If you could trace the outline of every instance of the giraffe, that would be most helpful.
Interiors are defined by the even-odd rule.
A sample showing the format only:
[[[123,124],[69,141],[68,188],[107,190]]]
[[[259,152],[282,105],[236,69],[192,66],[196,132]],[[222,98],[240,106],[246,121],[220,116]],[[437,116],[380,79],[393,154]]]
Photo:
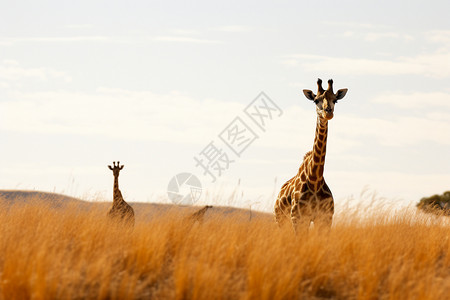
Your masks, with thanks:
[[[281,226],[290,217],[295,234],[299,228],[308,228],[313,220],[330,228],[334,211],[334,203],[332,194],[323,177],[325,159],[328,128],[328,123],[333,117],[335,103],[346,95],[347,88],[338,90],[336,94],[333,91],[333,79],[328,80],[328,87],[326,91],[322,87],[322,79],[317,79],[318,91],[316,96],[311,90],[303,90],[304,96],[316,104],[317,120],[313,150],[306,153],[301,164],[297,174],[282,186],[277,198],[274,209],[276,222]]]
[[[108,215],[111,219],[121,221],[125,221],[125,223],[131,226],[134,226],[134,221],[135,221],[133,208],[128,204],[124,200],[120,191],[118,182],[119,172],[123,169],[124,165],[120,166],[120,162],[118,160],[117,164],[113,161],[113,167],[108,165],[109,169],[113,171],[114,178],[113,199],[113,204],[111,209],[109,210]]]
[[[195,221],[199,221],[197,222],[202,223],[204,219],[204,216],[207,210],[213,207],[214,206],[208,205],[205,206],[191,215],[190,215],[189,219],[195,222]]]

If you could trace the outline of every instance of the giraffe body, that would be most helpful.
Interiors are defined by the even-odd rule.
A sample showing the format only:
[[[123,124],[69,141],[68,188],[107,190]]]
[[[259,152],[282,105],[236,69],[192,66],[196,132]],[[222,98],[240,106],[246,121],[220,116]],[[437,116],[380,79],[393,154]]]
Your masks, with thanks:
[[[108,165],[109,169],[113,171],[114,178],[113,197],[113,203],[112,208],[108,211],[108,217],[115,221],[123,222],[128,225],[133,226],[135,221],[134,212],[133,208],[123,199],[122,194],[119,188],[118,179],[120,170],[122,170],[124,166],[120,166],[120,162],[115,163],[113,161],[113,167],[109,166]]]
[[[194,221],[194,222],[196,221],[200,223],[202,223],[203,222],[205,213],[213,206],[207,205],[197,211],[191,215],[190,216],[190,220]]]
[[[326,147],[328,131],[328,121],[333,118],[334,108],[334,104],[345,96],[347,89],[341,89],[334,95],[332,86],[333,82],[330,78],[328,88],[325,92],[322,87],[322,81],[318,79],[318,92],[316,96],[311,90],[303,90],[306,97],[316,103],[317,121],[313,150],[305,154],[301,165],[297,174],[283,185],[277,198],[274,209],[276,222],[281,225],[290,218],[295,232],[298,232],[299,227],[308,228],[311,222],[320,223],[327,226],[331,226],[334,209],[334,201],[331,191],[323,178],[326,151]]]

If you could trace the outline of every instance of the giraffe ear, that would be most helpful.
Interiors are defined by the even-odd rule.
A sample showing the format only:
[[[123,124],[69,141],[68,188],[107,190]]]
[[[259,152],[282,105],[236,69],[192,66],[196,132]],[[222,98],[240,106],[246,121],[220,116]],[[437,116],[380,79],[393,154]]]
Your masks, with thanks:
[[[119,169],[120,170],[122,170],[124,166],[125,165],[121,165]]]
[[[344,97],[346,94],[348,90],[349,89],[345,88],[343,89],[339,89],[336,94],[336,100],[338,100],[344,98]]]
[[[109,164],[108,167],[110,170],[114,170],[113,169]]]
[[[306,97],[307,98],[312,101],[314,101],[314,100],[316,96],[311,90],[304,89],[303,92]]]

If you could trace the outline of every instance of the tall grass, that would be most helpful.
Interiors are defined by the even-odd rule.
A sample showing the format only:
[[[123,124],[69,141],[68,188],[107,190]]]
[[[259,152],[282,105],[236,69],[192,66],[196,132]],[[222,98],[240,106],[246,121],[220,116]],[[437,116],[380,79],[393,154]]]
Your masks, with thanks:
[[[147,221],[136,211],[137,220],[133,230],[117,226],[106,219],[106,206],[93,205],[88,209],[72,206],[54,208],[38,202],[0,207],[0,299],[267,299],[448,299],[450,288],[450,228],[438,219],[411,212],[401,212],[393,217],[382,211],[363,217],[353,214],[338,216],[331,230],[312,229],[302,235],[295,237],[290,227],[278,229],[270,216],[251,219],[209,212],[203,223],[189,223],[177,209],[166,211]]]

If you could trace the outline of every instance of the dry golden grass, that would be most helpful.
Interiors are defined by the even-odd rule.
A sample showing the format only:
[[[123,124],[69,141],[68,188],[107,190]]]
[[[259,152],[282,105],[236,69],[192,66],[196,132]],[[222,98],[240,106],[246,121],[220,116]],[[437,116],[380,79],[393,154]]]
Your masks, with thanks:
[[[450,288],[450,227],[442,223],[441,219],[408,211],[392,218],[382,212],[361,218],[358,214],[338,215],[331,230],[312,229],[306,234],[295,238],[290,227],[279,229],[270,218],[257,218],[250,222],[242,218],[210,213],[203,224],[187,224],[177,210],[167,211],[152,220],[139,219],[140,212],[136,210],[137,220],[133,231],[107,222],[105,205],[93,205],[87,210],[74,205],[56,209],[37,201],[0,207],[0,299],[261,299],[448,299]]]

